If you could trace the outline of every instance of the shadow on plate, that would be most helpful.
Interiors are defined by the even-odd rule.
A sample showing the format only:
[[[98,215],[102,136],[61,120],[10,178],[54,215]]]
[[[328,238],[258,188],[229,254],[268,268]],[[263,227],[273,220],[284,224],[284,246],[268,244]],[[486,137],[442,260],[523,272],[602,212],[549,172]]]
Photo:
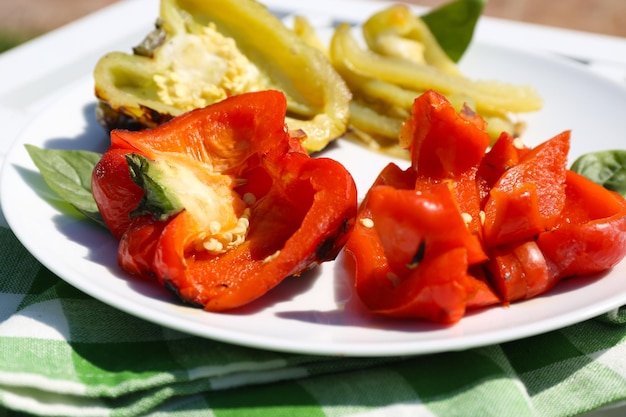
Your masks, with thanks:
[[[108,133],[97,121],[95,114],[96,102],[84,106],[82,111],[85,124],[85,130],[79,135],[74,137],[64,138],[66,137],[52,138],[45,141],[44,146],[51,149],[78,150],[86,150],[103,153],[107,148],[109,144],[109,137]]]
[[[337,308],[329,310],[304,310],[284,311],[276,313],[279,318],[330,326],[367,328],[409,332],[445,330],[450,326],[419,320],[400,320],[388,318],[372,313],[362,304],[352,287],[351,269],[352,265],[348,256],[342,251],[332,266],[334,281],[334,293],[328,295],[334,299]]]
[[[342,252],[333,266],[334,281],[334,295],[337,308],[330,310],[310,310],[285,311],[277,313],[278,317],[291,320],[324,325],[346,327],[356,327],[405,332],[430,332],[454,328],[455,324],[448,325],[433,323],[419,319],[394,319],[375,314],[368,310],[359,299],[353,289],[351,263],[346,254]],[[553,298],[571,292],[580,290],[598,282],[611,271],[601,273],[564,279],[549,291],[527,300],[522,300],[515,302],[508,306],[496,305],[475,309],[467,311],[461,321],[477,317],[493,310],[499,309],[506,313],[508,308],[515,308],[529,302],[554,303]],[[495,318],[491,314],[490,319]]]

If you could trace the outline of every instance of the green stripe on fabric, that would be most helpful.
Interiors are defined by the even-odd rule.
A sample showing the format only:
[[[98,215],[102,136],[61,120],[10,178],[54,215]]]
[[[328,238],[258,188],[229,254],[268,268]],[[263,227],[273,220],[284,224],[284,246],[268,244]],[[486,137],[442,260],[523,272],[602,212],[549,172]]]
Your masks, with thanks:
[[[94,299],[62,299],[61,303],[64,314],[67,318],[70,331],[70,342],[83,343],[100,343],[104,344],[111,343],[154,341],[163,341],[164,337],[160,326],[129,315],[119,310],[114,309]]]
[[[325,417],[319,405],[315,399],[304,389],[299,384],[292,382],[283,382],[283,383],[255,386],[223,391],[215,391],[206,396],[206,400],[216,417],[319,417]]]
[[[32,414],[28,414],[23,412],[5,409],[1,407],[0,408],[0,417],[32,417]]]
[[[164,384],[153,389],[144,391],[140,391],[115,398],[110,398],[102,399],[104,403],[108,404],[111,411],[111,417],[121,417],[153,415],[152,411],[160,411],[162,415],[169,415],[169,411],[178,410],[180,407],[185,408],[189,405],[189,401],[197,403],[199,393],[205,393],[210,391],[210,382],[206,380],[197,380],[188,382]],[[207,411],[205,415],[210,416],[214,415],[210,412],[206,402],[200,401],[202,403],[201,407]]]
[[[300,380],[299,384],[305,388],[316,400],[321,406],[326,416],[339,417],[371,412],[393,404],[408,404],[421,405],[414,391],[403,377],[389,367],[382,366],[365,370],[359,370]]]
[[[260,363],[272,362],[278,360],[284,361],[286,363],[297,363],[308,359],[304,356],[292,355],[265,350],[261,350],[218,342],[207,339],[194,338],[190,339],[173,340],[169,342],[169,349],[179,362],[189,369],[194,369],[201,367],[205,370],[218,371],[221,367],[226,371],[231,368],[231,364]],[[245,370],[245,365],[244,368],[239,370]]]
[[[53,288],[62,281],[55,275],[45,267],[40,266],[37,272],[31,277],[28,278],[32,281],[30,287],[20,307],[20,309],[40,300],[43,294],[47,294]],[[48,297],[48,299],[54,298],[56,297]],[[24,279],[24,281],[28,281],[28,279]],[[18,278],[22,280],[22,277]]]
[[[60,281],[57,286],[57,292],[60,298],[68,299],[87,300],[92,300],[94,299],[71,285],[68,284],[64,281]]]
[[[596,320],[591,320],[560,330],[563,335],[583,353],[590,354],[607,349],[611,348],[618,345],[626,343],[626,333],[623,325],[617,325],[613,323]]]
[[[0,227],[0,292],[16,294],[27,294],[31,286],[31,283],[38,270],[41,266],[21,244],[9,228]]]
[[[45,379],[75,382],[81,382],[77,376],[71,359],[73,354],[72,349],[65,341],[13,337],[11,338],[0,338],[0,366],[1,374],[12,373],[24,374],[26,379],[35,376]],[[62,388],[56,385],[57,390]],[[16,378],[11,378],[14,383]]]
[[[211,397],[222,393],[239,392],[237,388],[230,390],[214,390],[212,378],[201,378],[195,380],[167,383],[146,391],[139,391],[123,396],[103,400],[113,409],[112,417],[123,417],[139,415],[144,415],[155,408],[159,411],[172,410],[177,410],[181,407],[185,408],[202,407],[212,415],[203,396]],[[284,376],[281,370],[265,372],[266,377],[265,382]],[[259,379],[262,374],[256,374],[252,373],[247,381],[248,385],[252,383],[253,379]],[[196,404],[191,406],[189,401]],[[250,385],[254,387],[259,385]]]
[[[0,323],[4,322],[17,312],[38,300],[40,296],[37,292],[41,289],[33,286],[41,280],[36,279],[41,275],[43,268],[41,268],[31,276],[24,276],[18,271],[3,271],[0,267],[0,281],[4,280],[0,285],[5,288],[0,289]],[[44,292],[49,287],[54,285],[54,283],[47,283],[46,288],[43,288]]]
[[[514,415],[519,417],[535,415],[525,392],[521,388],[521,384],[505,372],[495,361],[479,349],[444,354],[421,356],[394,367],[413,388],[425,404],[435,415],[446,416],[491,416]]]
[[[171,400],[165,404],[157,411],[150,413],[150,417],[216,417],[206,400],[204,395],[195,395],[184,398]]]
[[[480,380],[504,375],[502,371],[494,362],[472,350],[472,351],[457,352],[417,357],[404,363],[397,364],[394,369],[408,380],[412,381],[412,385],[421,396],[430,397],[444,393],[457,391],[473,384]]]
[[[436,416],[455,417],[466,417],[470,416],[483,417],[500,417],[504,416],[527,417],[536,417],[533,406],[520,391],[519,386],[513,380],[503,379],[484,380],[452,394],[425,399],[425,403],[430,411]]]
[[[43,302],[57,300],[60,298],[59,289],[68,285],[57,277],[51,272],[49,270],[42,266],[34,277],[31,287],[28,294],[26,294],[16,311],[18,312],[27,308]]]
[[[92,396],[99,395],[105,396],[118,395],[141,389],[146,389],[186,379],[186,372],[169,353],[166,344],[160,341],[147,342],[96,344],[72,343],[73,352],[72,359],[77,375],[83,383],[89,387],[87,394]]]
[[[603,366],[601,363],[585,361],[581,357],[569,361],[545,367],[539,371],[523,375],[523,379],[533,394],[533,400],[539,415],[554,416],[563,415],[563,410],[567,409],[569,415],[579,415],[621,400],[626,397],[626,384],[624,377]]]
[[[517,373],[522,374],[573,358],[579,356],[583,353],[574,346],[566,336],[558,331],[545,334],[507,343],[501,345],[503,351],[508,358],[511,365]]]

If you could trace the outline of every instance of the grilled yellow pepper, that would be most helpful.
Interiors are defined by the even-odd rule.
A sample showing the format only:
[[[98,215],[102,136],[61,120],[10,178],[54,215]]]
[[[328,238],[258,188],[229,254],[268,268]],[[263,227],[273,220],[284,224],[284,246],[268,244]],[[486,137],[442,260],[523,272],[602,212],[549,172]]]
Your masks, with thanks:
[[[542,99],[531,86],[518,86],[495,81],[472,80],[465,76],[451,59],[447,56],[426,24],[405,5],[393,5],[374,14],[362,25],[362,33],[366,45],[361,45],[354,36],[354,30],[346,24],[338,25],[331,40],[329,55],[334,66],[347,83],[354,96],[350,106],[350,129],[362,140],[376,149],[400,156],[407,156],[406,151],[399,146],[397,140],[402,123],[409,117],[412,105],[416,97],[431,89],[443,94],[459,110],[466,104],[488,122],[488,131],[495,140],[503,130],[516,135],[521,128],[509,115],[539,110],[542,106]]]
[[[262,5],[253,0],[222,0],[217,4],[203,0],[162,0],[156,29],[131,54],[120,52],[109,53],[100,59],[94,71],[96,96],[99,100],[97,115],[100,122],[109,129],[118,127],[133,128],[154,127],[184,112],[220,101],[227,97],[247,92],[273,89],[282,91],[286,95],[288,103],[287,125],[290,130],[302,130],[306,135],[303,143],[308,152],[320,151],[331,141],[343,134],[347,128],[351,94],[344,81],[335,71],[325,55],[305,42]]]

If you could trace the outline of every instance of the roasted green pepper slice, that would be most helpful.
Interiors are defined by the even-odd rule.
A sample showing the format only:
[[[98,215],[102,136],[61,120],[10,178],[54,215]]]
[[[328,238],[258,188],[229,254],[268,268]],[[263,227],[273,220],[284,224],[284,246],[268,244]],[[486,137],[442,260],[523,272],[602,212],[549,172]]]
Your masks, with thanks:
[[[324,54],[310,46],[262,5],[253,0],[224,0],[219,2],[219,8],[210,2],[199,0],[162,0],[156,28],[133,53],[113,52],[101,57],[94,71],[96,96],[99,100],[97,115],[100,122],[107,128],[133,128],[154,127],[184,112],[209,105],[231,96],[253,91],[273,89],[282,91],[287,96],[288,106],[287,126],[292,131],[300,129],[306,134],[303,145],[310,152],[321,150],[332,140],[344,133],[347,127],[351,94],[345,83],[333,68]]]

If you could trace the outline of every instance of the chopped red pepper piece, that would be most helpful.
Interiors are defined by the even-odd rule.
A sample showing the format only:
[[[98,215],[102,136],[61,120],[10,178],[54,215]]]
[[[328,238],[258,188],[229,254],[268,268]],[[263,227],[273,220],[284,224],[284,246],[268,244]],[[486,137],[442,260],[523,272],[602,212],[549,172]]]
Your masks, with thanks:
[[[541,144],[529,152],[514,166],[505,171],[493,186],[484,205],[485,218],[484,227],[484,236],[487,246],[495,246],[519,241],[533,236],[554,226],[557,219],[565,204],[565,178],[567,154],[569,150],[569,132],[564,132]]]
[[[622,196],[601,186],[574,172],[568,171],[566,177],[566,204],[556,225],[553,229],[542,233],[538,236],[537,245],[546,258],[554,275],[559,279],[580,275],[602,272],[614,266],[623,258],[626,251],[626,202]]]
[[[519,164],[521,159],[529,150],[518,137],[516,138],[504,131],[484,156],[478,169],[477,178],[481,199],[481,206],[483,206],[490,191],[501,176],[509,169]]]
[[[241,306],[261,296],[286,278],[335,257],[343,246],[354,221],[357,207],[356,187],[351,176],[340,163],[327,158],[310,158],[301,145],[299,138],[291,136],[285,127],[286,101],[283,94],[275,91],[265,91],[236,96],[211,106],[189,112],[155,129],[136,132],[112,131],[111,145],[94,171],[92,188],[94,196],[105,221],[114,235],[121,240],[117,259],[124,269],[136,275],[158,279],[165,286],[173,290],[185,301],[212,311],[223,311]]]
[[[558,281],[557,277],[549,270],[544,255],[534,240],[527,240],[499,247],[492,248],[490,252],[490,259],[484,266],[492,284],[505,303],[533,297],[546,291],[553,287]]]
[[[407,317],[421,317],[443,322],[456,322],[465,314],[465,302],[471,278],[467,272],[469,251],[482,251],[467,229],[455,206],[449,188],[442,184],[422,193],[417,193],[412,190],[399,190],[389,186],[375,186],[369,191],[365,205],[361,211],[346,248],[356,259],[356,290],[363,302],[373,311],[392,316]],[[442,223],[446,223],[448,228],[441,228]]]
[[[458,208],[464,215],[469,228],[478,240],[482,240],[482,230],[480,218],[480,196],[476,179],[478,168],[490,141],[490,137],[486,131],[484,121],[468,109],[458,113],[443,96],[430,91],[425,93],[414,102],[412,115],[405,123],[400,134],[400,143],[411,151],[411,167],[415,174],[415,182],[414,189],[419,190],[428,187],[432,184],[444,182],[449,186],[454,196],[454,200]],[[474,263],[475,259],[470,259],[470,263]]]

